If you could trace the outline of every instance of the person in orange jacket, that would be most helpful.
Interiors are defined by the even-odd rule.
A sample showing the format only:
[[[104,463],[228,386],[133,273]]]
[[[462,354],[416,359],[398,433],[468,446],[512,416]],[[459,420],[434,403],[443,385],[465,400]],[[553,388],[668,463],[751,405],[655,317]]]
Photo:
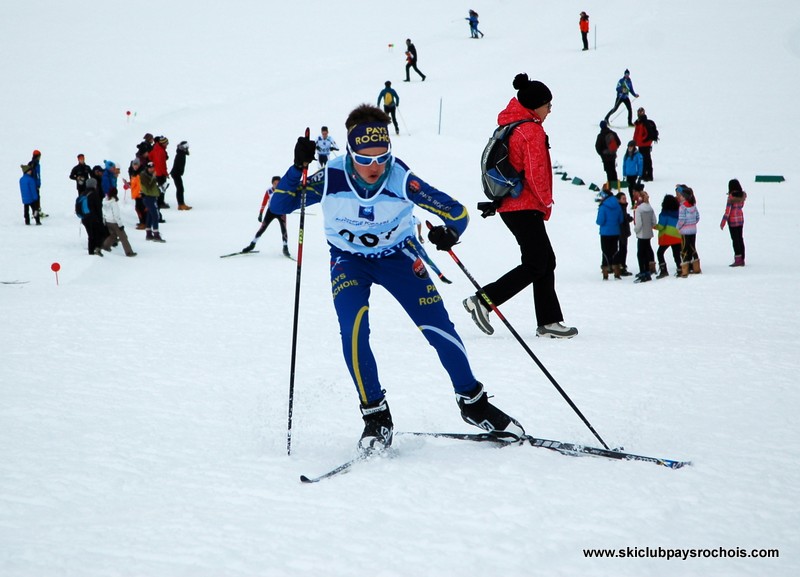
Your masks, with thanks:
[[[579,28],[581,33],[583,45],[582,51],[588,51],[589,16],[583,11],[580,13]]]

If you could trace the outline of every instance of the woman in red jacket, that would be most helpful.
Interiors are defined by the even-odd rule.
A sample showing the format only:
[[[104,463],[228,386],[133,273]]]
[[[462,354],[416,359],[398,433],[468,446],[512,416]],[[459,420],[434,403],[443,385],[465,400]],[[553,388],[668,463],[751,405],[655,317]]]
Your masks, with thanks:
[[[542,82],[529,80],[527,74],[518,74],[512,82],[518,93],[498,116],[498,125],[505,125],[521,120],[525,121],[514,129],[508,141],[510,162],[517,171],[524,174],[523,188],[519,196],[504,196],[497,211],[517,241],[521,252],[521,264],[490,284],[483,287],[482,292],[498,307],[532,284],[537,322],[536,336],[548,336],[552,338],[571,338],[579,333],[576,328],[563,325],[563,316],[555,289],[556,258],[544,225],[552,212],[552,168],[550,159],[548,138],[542,126],[552,107],[550,90]],[[462,301],[465,307],[481,330],[488,334],[494,333],[489,321],[489,311],[481,292]]]

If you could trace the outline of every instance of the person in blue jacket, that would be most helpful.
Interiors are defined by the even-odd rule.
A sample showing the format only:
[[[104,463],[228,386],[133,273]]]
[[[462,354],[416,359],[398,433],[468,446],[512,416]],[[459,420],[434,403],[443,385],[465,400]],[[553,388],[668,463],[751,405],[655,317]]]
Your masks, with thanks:
[[[609,270],[613,270],[615,279],[621,279],[621,267],[619,250],[620,228],[624,219],[621,207],[616,197],[610,189],[608,183],[604,183],[602,191],[596,221],[599,229],[603,259],[601,268],[604,281],[608,279]]]
[[[394,126],[396,135],[400,135],[399,126],[396,117],[396,110],[399,105],[399,96],[391,86],[391,81],[386,80],[385,87],[378,95],[377,105],[383,105],[383,109],[391,118],[393,126]]]
[[[470,8],[469,12],[469,16],[464,19],[468,20],[469,25],[470,29],[471,38],[476,39],[482,38],[484,35],[478,28],[479,21],[478,18],[478,13]]]
[[[111,189],[117,189],[117,179],[119,172],[114,161],[104,160],[104,164],[105,168],[103,172],[100,185],[103,198],[107,197]]]
[[[449,250],[456,244],[468,225],[468,212],[462,204],[415,175],[403,161],[393,155],[388,127],[390,118],[376,106],[362,104],[350,112],[345,124],[347,131],[347,153],[331,160],[325,168],[308,177],[306,188],[302,188],[302,172],[314,158],[314,144],[309,138],[299,137],[294,150],[294,162],[281,179],[273,194],[269,209],[278,214],[285,214],[300,208],[303,196],[307,206],[319,203],[322,210],[325,235],[330,249],[330,272],[332,296],[339,323],[344,358],[357,391],[365,427],[357,446],[365,453],[390,447],[393,435],[393,423],[369,340],[370,293],[374,285],[380,285],[400,304],[434,349],[450,379],[463,420],[501,438],[514,440],[525,434],[522,425],[490,403],[483,386],[472,373],[464,345],[450,320],[442,299],[417,250],[412,212],[416,206],[440,217],[444,224],[430,228],[429,241],[440,250]]]
[[[623,157],[623,176],[626,180],[628,184],[628,189],[631,206],[635,205],[633,193],[635,185],[641,182],[643,174],[643,156],[637,149],[635,141],[632,140],[628,142],[626,153]]]
[[[637,98],[640,96],[635,91],[630,76],[630,71],[626,69],[623,76],[618,82],[616,86],[616,99],[614,107],[606,114],[605,121],[609,123],[609,118],[619,107],[622,103],[627,108],[628,116],[628,126],[633,128],[632,109],[630,98],[630,94]]]
[[[23,174],[19,182],[21,197],[24,208],[24,220],[26,225],[30,225],[30,221],[31,211],[36,225],[41,225],[39,210],[39,194],[32,167],[28,164],[20,165]]]

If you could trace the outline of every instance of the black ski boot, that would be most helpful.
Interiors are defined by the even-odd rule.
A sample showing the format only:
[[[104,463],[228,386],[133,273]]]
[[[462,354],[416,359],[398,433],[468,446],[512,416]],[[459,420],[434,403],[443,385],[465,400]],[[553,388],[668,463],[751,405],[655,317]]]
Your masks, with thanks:
[[[464,394],[456,393],[456,399],[461,412],[462,419],[467,423],[483,429],[504,440],[515,441],[526,433],[520,423],[490,403],[487,395],[481,383],[477,383],[476,388]]]
[[[255,243],[251,242],[247,247],[243,248],[241,252],[244,253],[248,253],[252,251],[255,247],[256,246]]]
[[[358,449],[363,453],[370,453],[374,451],[380,451],[390,447],[393,439],[393,424],[391,414],[385,398],[377,402],[366,405],[361,405],[360,407],[365,425],[362,435],[358,443]]]

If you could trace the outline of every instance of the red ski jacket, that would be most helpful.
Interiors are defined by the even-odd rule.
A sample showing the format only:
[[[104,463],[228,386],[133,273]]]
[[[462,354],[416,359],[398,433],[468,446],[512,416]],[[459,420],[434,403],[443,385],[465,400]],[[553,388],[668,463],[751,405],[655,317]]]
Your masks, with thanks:
[[[498,125],[504,125],[520,120],[533,120],[524,123],[515,128],[508,141],[510,162],[517,171],[524,172],[523,189],[519,196],[515,198],[508,196],[504,198],[497,212],[506,212],[526,210],[535,210],[544,213],[544,220],[549,220],[553,204],[552,187],[552,168],[547,137],[538,115],[532,110],[526,108],[514,97],[498,116]]]

